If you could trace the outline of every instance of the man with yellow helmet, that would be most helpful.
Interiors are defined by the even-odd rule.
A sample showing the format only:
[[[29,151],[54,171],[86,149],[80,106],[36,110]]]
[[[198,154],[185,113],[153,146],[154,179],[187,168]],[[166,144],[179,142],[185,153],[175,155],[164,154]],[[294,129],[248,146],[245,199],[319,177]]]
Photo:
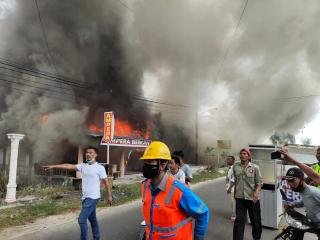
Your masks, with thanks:
[[[182,183],[176,180],[166,172],[168,163],[171,159],[170,151],[165,143],[158,141],[153,141],[146,149],[143,156],[140,159],[144,161],[143,170],[143,174],[146,179],[142,183],[141,189],[143,206],[142,207],[142,212],[146,225],[146,240],[170,239],[181,240],[201,240],[205,239],[205,235],[209,219],[209,209],[198,196]],[[195,224],[194,235],[192,229],[192,220],[195,219]]]

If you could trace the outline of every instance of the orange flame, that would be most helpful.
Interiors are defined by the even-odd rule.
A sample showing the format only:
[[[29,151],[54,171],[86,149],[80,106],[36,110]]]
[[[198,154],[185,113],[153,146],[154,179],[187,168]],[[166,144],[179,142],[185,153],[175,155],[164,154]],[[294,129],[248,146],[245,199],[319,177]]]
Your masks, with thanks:
[[[127,121],[117,119],[116,118],[115,123],[114,135],[120,137],[124,137],[141,138],[150,139],[150,133],[149,129],[145,132],[139,131],[141,130],[134,129],[132,125]]]
[[[103,133],[103,129],[102,128],[98,128],[95,124],[90,124],[89,129],[91,132],[98,133]]]
[[[120,137],[139,138],[150,139],[151,136],[150,131],[151,133],[149,126],[148,129],[145,131],[143,131],[135,129],[134,128],[131,124],[127,121],[116,119],[115,118],[114,131],[114,136]],[[103,134],[104,129],[103,128],[103,127],[100,128],[96,125],[92,123],[88,127],[89,130],[93,133],[99,134]]]

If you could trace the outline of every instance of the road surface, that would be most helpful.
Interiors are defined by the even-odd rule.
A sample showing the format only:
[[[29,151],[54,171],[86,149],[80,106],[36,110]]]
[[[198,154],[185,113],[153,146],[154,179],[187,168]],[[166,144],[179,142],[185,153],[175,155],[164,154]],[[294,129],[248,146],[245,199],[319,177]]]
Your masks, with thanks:
[[[79,239],[79,228],[77,222],[77,213],[65,215],[54,216],[37,221],[36,223],[14,228],[0,233],[0,239],[11,240],[67,240]],[[211,211],[211,216],[207,238],[209,240],[225,240],[232,239],[232,234],[233,224],[229,219],[230,214],[229,203],[225,191],[225,181],[223,177],[218,179],[194,185],[193,189],[208,205]],[[125,205],[97,210],[102,236],[101,240],[134,240],[138,231],[141,220],[140,205],[140,201],[136,201]],[[262,240],[271,240],[277,234],[277,230],[265,228],[263,228]],[[245,239],[251,240],[251,226],[246,224]],[[92,239],[90,233],[90,239]]]

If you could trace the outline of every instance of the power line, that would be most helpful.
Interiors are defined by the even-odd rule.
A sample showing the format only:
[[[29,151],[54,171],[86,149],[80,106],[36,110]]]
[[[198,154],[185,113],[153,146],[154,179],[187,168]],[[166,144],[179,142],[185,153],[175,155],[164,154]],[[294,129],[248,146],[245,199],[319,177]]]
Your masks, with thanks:
[[[8,79],[0,78],[0,81],[12,84],[26,86],[26,87],[35,89],[43,91],[47,91],[52,92],[60,96],[70,96],[74,98],[76,96],[73,91],[67,91],[71,89],[69,89],[65,88],[66,92],[62,92],[54,87],[53,85],[39,82],[28,79],[22,78],[18,78],[15,76],[2,73],[2,74],[0,72],[0,76],[1,75],[11,78],[12,80]],[[168,106],[164,106],[161,108],[153,106],[152,107],[148,106],[147,106],[150,110],[154,110],[160,112],[164,112],[179,115],[186,115],[183,113],[179,112],[175,112],[165,111],[167,110],[162,108]],[[94,97],[96,97],[96,98],[104,94],[100,92],[96,92],[100,95]],[[33,83],[40,85],[41,86],[37,86],[30,84],[28,84]],[[78,96],[77,94],[77,98],[82,98]],[[37,94],[41,94],[38,91]],[[82,99],[86,99],[88,98],[84,98]],[[27,80],[28,82],[30,82],[26,83]],[[46,87],[49,86],[49,88]]]
[[[220,61],[220,64],[218,69],[217,74],[216,80],[219,80],[220,74],[222,71],[227,57],[231,48],[231,45],[233,41],[233,39],[240,25],[241,21],[243,17],[248,4],[248,1],[250,0],[246,0],[242,11],[236,26],[233,32],[229,42],[227,45],[227,48],[225,54],[223,56],[222,61]]]
[[[133,9],[132,9],[125,3],[121,0],[115,0],[118,2],[123,6],[129,10],[130,11],[134,13]]]
[[[33,83],[42,85],[55,88],[58,86],[47,83],[44,83],[40,82],[25,78],[14,75],[7,74],[3,73],[0,73],[1,76],[2,74],[2,76],[11,78],[15,80],[20,80],[27,81]],[[59,86],[59,89],[62,89],[70,91],[72,90],[69,88],[64,87],[64,88]]]
[[[70,85],[78,88],[82,88],[86,90],[94,91],[95,93],[99,93],[98,92],[87,85],[74,82],[66,79],[59,76],[52,75],[52,74],[47,72],[43,72],[15,64],[12,63],[6,60],[5,61],[0,59],[0,64],[2,64],[14,68],[22,70],[23,72],[14,69],[2,67],[0,65],[0,68],[25,74],[40,78],[44,78],[50,81],[52,81],[62,83],[66,85]],[[190,106],[179,104],[174,104],[166,102],[158,101],[146,98],[133,94],[131,97],[136,101],[140,101],[152,103],[169,106],[176,107],[189,108]],[[107,92],[104,94],[112,95],[111,93]]]
[[[35,69],[22,65],[20,65],[16,63],[14,63],[2,58],[0,58],[0,64],[1,64],[17,69],[18,69],[26,72],[19,72],[21,73],[31,75],[37,77],[43,76],[40,78],[45,78],[49,80],[61,83],[68,85],[78,86],[89,87],[81,83],[80,85],[80,83],[68,80],[68,78],[64,78],[58,75],[53,75],[53,74],[48,72],[42,71]],[[33,75],[36,74],[37,74],[41,76]],[[8,68],[7,68],[8,70],[10,69]]]
[[[67,99],[59,97],[60,98],[58,98],[54,96],[38,92],[36,92],[32,91],[19,88],[17,88],[11,85],[11,83],[6,83],[2,84],[1,82],[0,85],[1,86],[7,88],[11,90],[27,93],[35,95],[39,97],[43,96],[54,99],[61,101],[67,102],[71,102],[72,99]],[[7,85],[3,85],[5,84],[6,84]],[[73,102],[75,102],[74,100]],[[7,86],[8,85],[10,86]]]
[[[296,100],[303,99],[307,98],[320,97],[320,95],[312,94],[310,95],[306,95],[296,96],[290,97],[276,98],[279,100]]]
[[[51,64],[55,70],[56,72],[57,73],[58,73],[57,69],[54,63],[53,62],[53,57],[50,50],[47,37],[43,22],[41,17],[40,10],[38,5],[37,0],[34,0],[34,1],[38,15],[38,18],[40,23],[43,36],[43,37],[47,51],[49,56],[48,60]]]

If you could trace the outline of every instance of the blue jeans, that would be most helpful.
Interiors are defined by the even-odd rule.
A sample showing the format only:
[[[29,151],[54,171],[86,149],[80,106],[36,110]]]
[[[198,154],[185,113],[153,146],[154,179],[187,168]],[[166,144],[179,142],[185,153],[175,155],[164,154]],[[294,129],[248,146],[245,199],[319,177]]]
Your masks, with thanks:
[[[82,209],[79,215],[78,222],[80,226],[81,234],[81,240],[87,240],[88,231],[87,220],[89,220],[91,225],[93,237],[94,240],[99,240],[100,238],[99,228],[98,223],[96,216],[96,208],[97,204],[99,201],[99,199],[97,199],[85,198],[82,202]]]

